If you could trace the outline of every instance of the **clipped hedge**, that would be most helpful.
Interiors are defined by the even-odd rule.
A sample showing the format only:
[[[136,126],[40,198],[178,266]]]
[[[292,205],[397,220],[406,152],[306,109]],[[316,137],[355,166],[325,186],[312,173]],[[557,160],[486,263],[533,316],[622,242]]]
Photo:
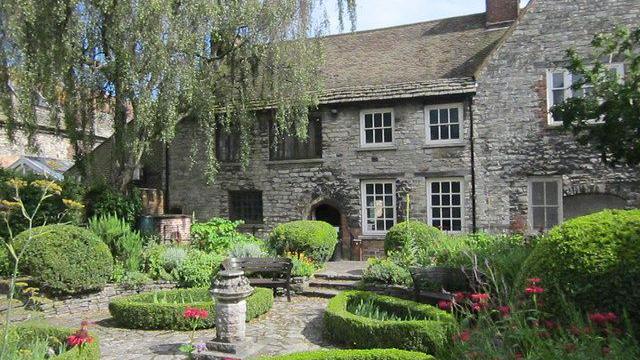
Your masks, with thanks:
[[[387,233],[385,237],[384,244],[385,254],[392,250],[396,250],[402,247],[407,241],[409,239],[413,240],[416,247],[421,248],[430,248],[438,239],[444,235],[442,231],[421,221],[409,220],[394,225]]]
[[[21,346],[25,346],[37,339],[47,339],[52,348],[57,349],[60,344],[65,344],[67,337],[73,334],[78,329],[59,327],[38,323],[24,323],[11,327],[9,341],[17,341]],[[64,360],[96,360],[100,359],[100,348],[98,340],[95,335],[91,334],[94,339],[92,343],[85,345],[82,350],[78,347],[74,347],[57,356],[52,357],[49,359]]]
[[[449,313],[438,309],[432,306],[364,291],[347,291],[339,294],[329,301],[324,317],[324,325],[325,337],[335,343],[358,348],[395,348],[436,354],[445,349],[457,328],[456,319]],[[372,301],[380,308],[403,317],[407,316],[418,320],[395,320],[383,321],[356,315],[347,310],[348,305],[357,301]]]
[[[15,240],[18,248],[26,247],[21,266],[21,271],[32,276],[42,289],[53,294],[75,294],[99,290],[105,286],[112,273],[113,258],[107,245],[94,234],[88,230],[73,225],[47,225],[32,229],[32,239],[28,244],[29,230],[20,233]]]
[[[194,288],[190,289],[180,289],[151,292],[128,296],[116,299],[109,303],[109,312],[119,325],[131,329],[157,329],[190,330],[191,326],[188,320],[184,319],[183,312],[188,307],[193,307],[205,309],[209,312],[209,317],[200,323],[198,329],[211,328],[215,326],[215,304],[212,299],[208,288]],[[272,290],[263,288],[256,288],[253,293],[247,300],[247,321],[265,313],[271,309],[274,299]]]
[[[563,310],[553,305],[561,304],[561,293],[572,303],[587,311],[619,311],[625,308],[635,320],[640,320],[640,289],[637,285],[640,281],[640,210],[607,210],[597,213],[572,219],[554,228],[538,242],[533,251],[523,266],[520,283],[524,288],[527,278],[538,277],[542,279],[541,286],[546,289],[542,296],[549,311],[560,312]]]
[[[263,360],[436,360],[433,356],[422,353],[395,349],[372,349],[370,350],[323,350],[290,354],[260,358]]]
[[[301,220],[278,225],[271,234],[269,240],[269,246],[279,254],[282,255],[286,252],[303,253],[317,262],[324,263],[330,259],[334,251],[335,246],[338,242],[336,229],[331,225],[323,221],[305,220]]]

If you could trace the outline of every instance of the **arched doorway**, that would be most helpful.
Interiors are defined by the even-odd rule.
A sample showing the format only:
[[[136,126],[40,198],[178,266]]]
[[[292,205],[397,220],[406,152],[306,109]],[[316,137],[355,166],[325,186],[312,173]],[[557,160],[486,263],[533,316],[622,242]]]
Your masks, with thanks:
[[[344,224],[342,215],[338,208],[330,204],[322,202],[312,207],[310,217],[314,220],[323,221],[329,223],[337,229],[339,242],[337,245],[331,260],[334,261],[341,260],[344,256],[348,256],[348,254],[343,254],[343,245],[344,241],[343,237],[344,233],[343,228]]]

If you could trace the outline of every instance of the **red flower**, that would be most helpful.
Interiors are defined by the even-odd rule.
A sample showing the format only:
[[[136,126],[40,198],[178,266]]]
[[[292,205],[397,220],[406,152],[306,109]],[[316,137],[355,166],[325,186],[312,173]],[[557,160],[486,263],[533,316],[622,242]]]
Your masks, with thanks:
[[[458,341],[465,342],[469,341],[471,337],[471,333],[467,330],[463,331],[457,335],[454,335],[453,338],[454,341]]]
[[[511,310],[509,306],[499,306],[498,309],[502,317],[506,317],[505,318],[510,316],[510,312]]]
[[[79,331],[67,337],[67,343],[69,347],[80,346],[84,345],[86,343],[91,343],[93,342],[93,338],[87,334],[86,333],[82,333],[82,331]]]
[[[516,360],[519,360],[524,359],[524,355],[520,352],[518,352],[514,354]]]
[[[536,277],[532,278],[530,278],[527,280],[530,284],[535,285],[541,282],[541,279]]]
[[[471,306],[471,310],[475,312],[478,312],[482,310],[486,307],[486,304],[482,303],[473,303]]]
[[[540,294],[544,292],[545,291],[544,288],[537,286],[533,285],[529,287],[528,286],[525,290],[525,293],[530,294]]]
[[[489,294],[483,293],[475,293],[470,295],[471,300],[475,302],[486,302],[489,298]]]
[[[454,299],[457,303],[461,302],[466,298],[466,294],[463,292],[456,292],[454,295]]]
[[[614,323],[618,321],[618,317],[615,313],[611,312],[607,312],[609,313],[595,313],[589,314],[589,320],[594,323],[598,325],[605,325],[609,323]]]
[[[186,308],[183,314],[184,317],[188,319],[203,319],[208,317],[208,311],[204,309],[194,308]]]
[[[447,300],[440,300],[438,303],[438,307],[442,310],[447,310],[447,311],[452,309],[452,302]]]

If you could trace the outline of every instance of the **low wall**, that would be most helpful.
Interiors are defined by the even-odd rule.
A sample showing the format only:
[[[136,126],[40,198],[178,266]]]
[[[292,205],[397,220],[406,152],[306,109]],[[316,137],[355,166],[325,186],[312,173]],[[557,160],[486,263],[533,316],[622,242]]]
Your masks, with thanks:
[[[45,317],[51,317],[68,314],[89,311],[108,309],[109,302],[116,297],[131,295],[144,292],[175,288],[175,284],[168,282],[160,282],[141,286],[134,289],[112,284],[108,284],[104,289],[99,292],[77,296],[71,296],[52,299],[41,305],[40,307]]]

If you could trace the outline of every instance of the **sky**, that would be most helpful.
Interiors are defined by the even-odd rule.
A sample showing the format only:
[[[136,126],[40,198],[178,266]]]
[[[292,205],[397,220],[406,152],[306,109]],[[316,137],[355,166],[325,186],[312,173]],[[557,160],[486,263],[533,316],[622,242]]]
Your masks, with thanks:
[[[485,0],[356,0],[357,8],[357,17],[356,30],[367,30],[385,27],[407,24],[468,14],[480,13],[485,11]],[[324,0],[328,13],[332,33],[339,33],[336,0]],[[345,24],[345,31],[350,31],[350,25],[347,20]],[[528,0],[521,0],[521,6],[525,6]]]

